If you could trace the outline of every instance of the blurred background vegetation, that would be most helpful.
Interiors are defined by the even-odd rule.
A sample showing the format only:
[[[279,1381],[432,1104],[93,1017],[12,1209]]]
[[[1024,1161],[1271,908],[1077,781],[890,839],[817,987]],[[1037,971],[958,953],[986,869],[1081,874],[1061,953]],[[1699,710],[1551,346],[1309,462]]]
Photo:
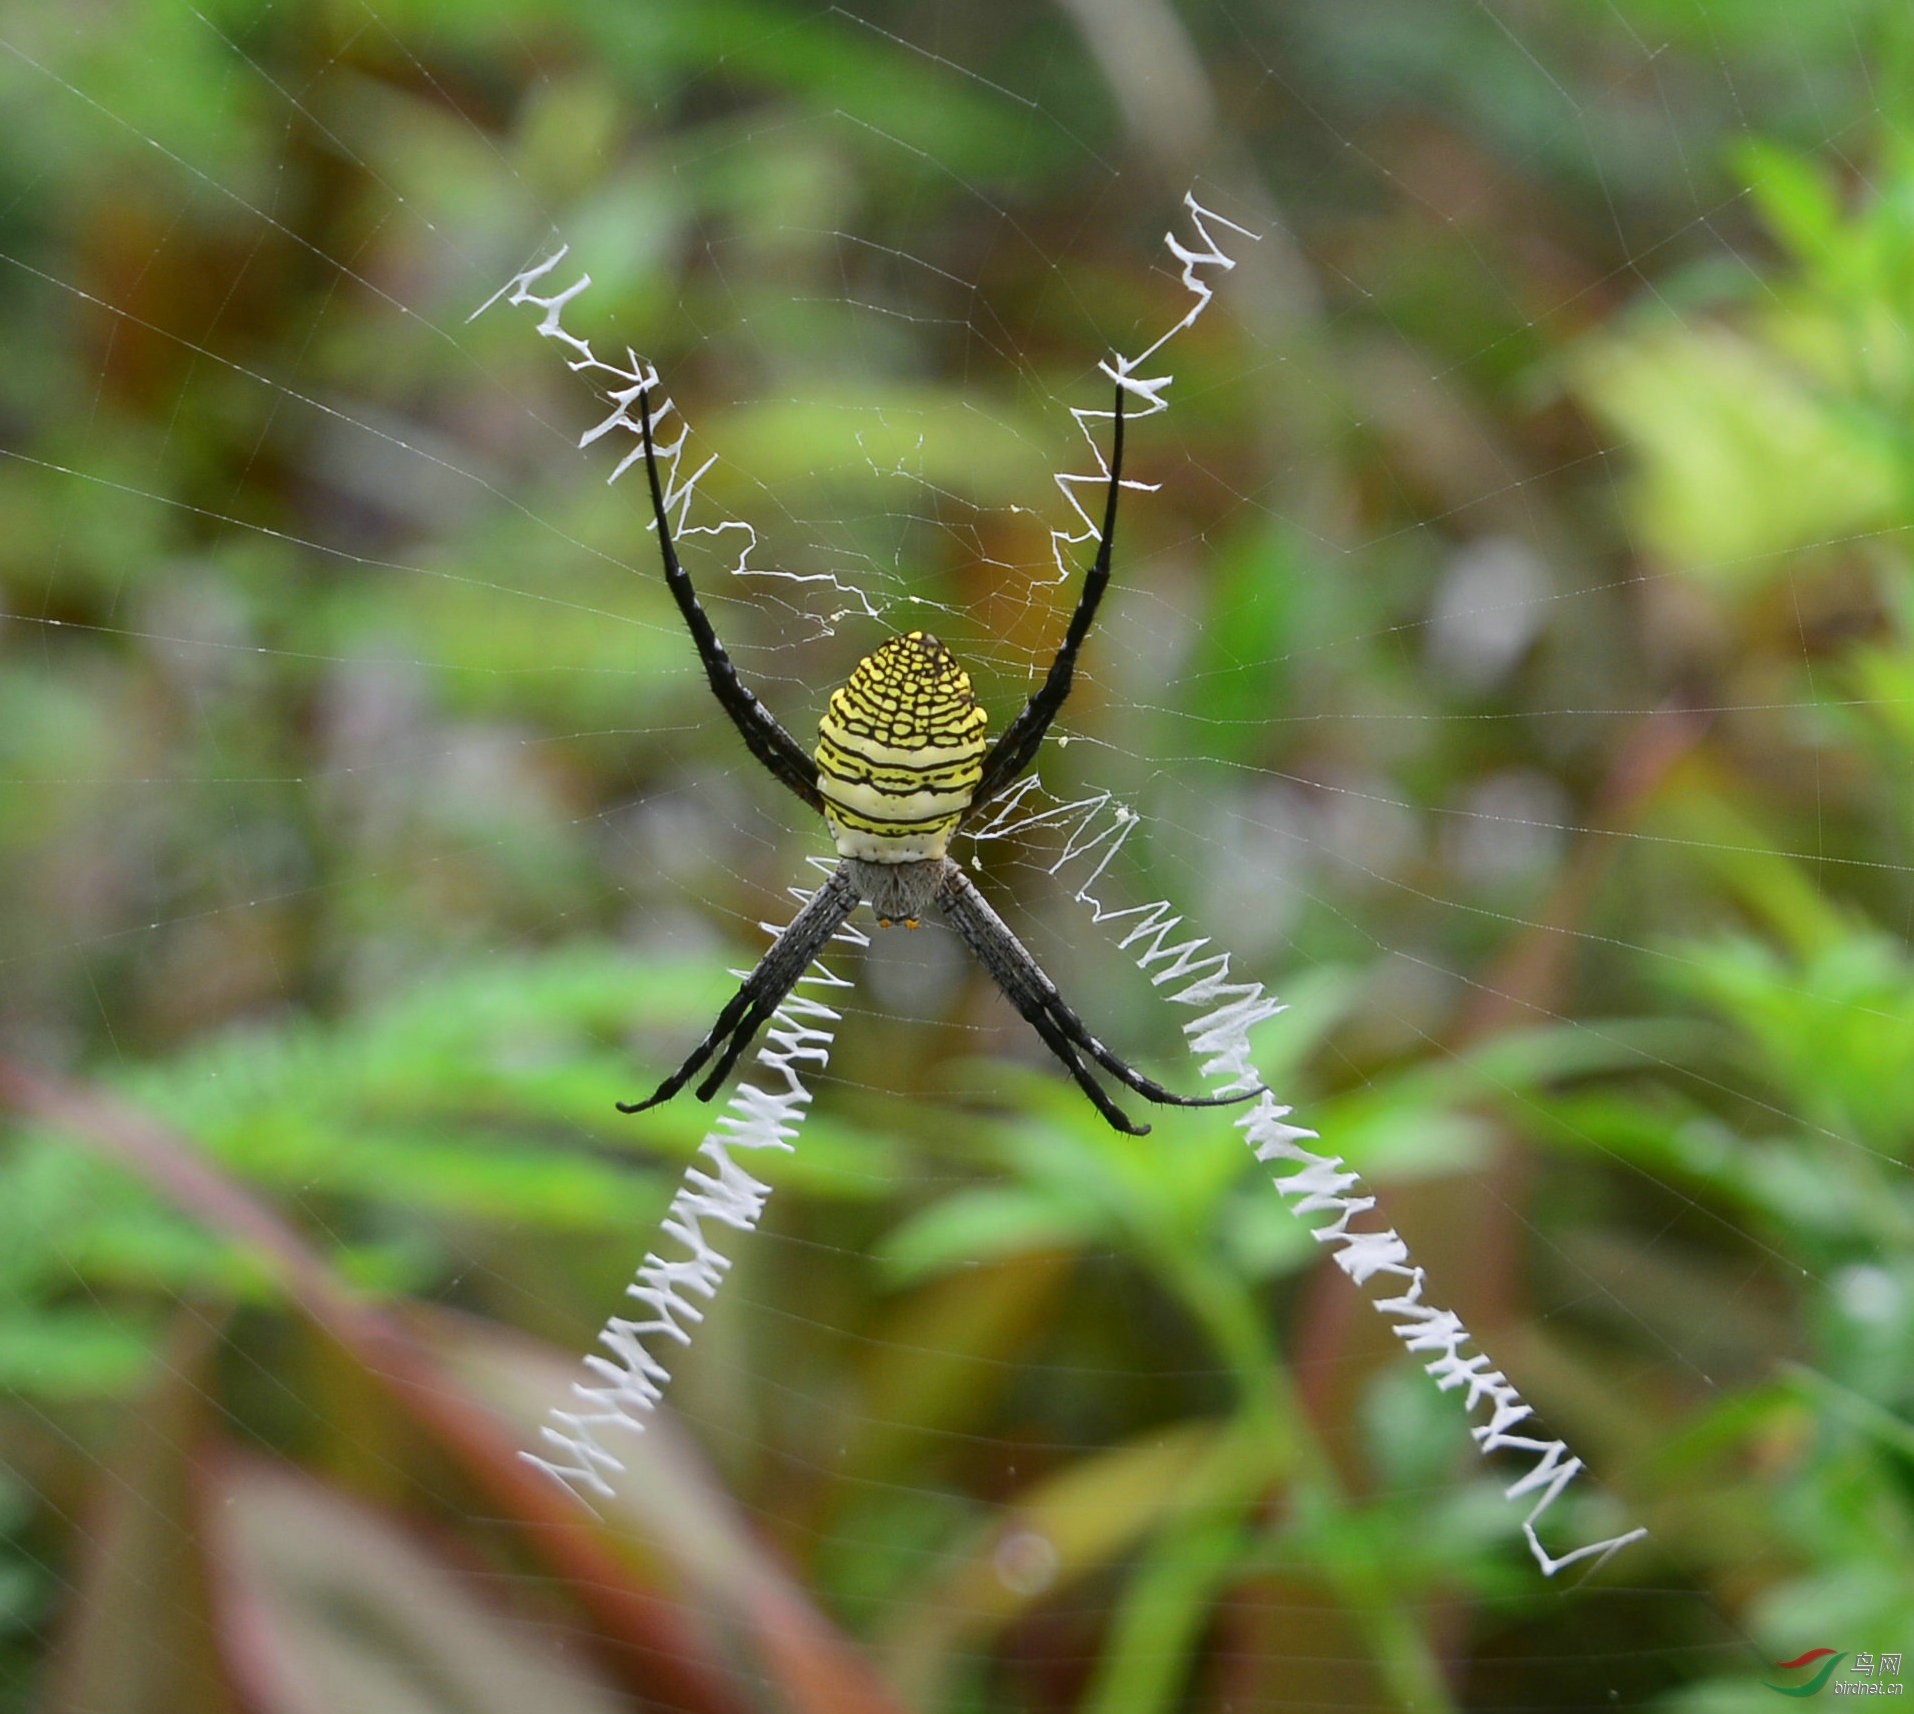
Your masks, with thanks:
[[[1767,1706],[1775,1660],[1914,1647],[1914,886],[1914,27],[1900,0],[1267,0],[802,5],[771,0],[212,0],[72,6],[0,5],[0,1044],[0,1708],[71,1710],[1224,1710]],[[1480,1342],[1591,1467],[1559,1543],[1650,1525],[1654,1533],[1589,1579],[1543,1584],[1463,1423],[1294,1223],[1222,1114],[1165,1115],[1143,1143],[1108,1132],[937,929],[872,946],[807,1131],[606,1515],[595,1519],[514,1460],[619,1295],[710,1112],[613,1113],[681,1055],[822,845],[716,716],[657,579],[636,488],[575,442],[602,410],[520,311],[469,312],[557,240],[595,277],[571,324],[659,363],[714,465],[704,495],[760,532],[755,561],[811,580],[729,579],[722,537],[687,555],[745,672],[797,732],[860,652],[929,612],[1002,719],[1061,630],[1045,557],[1072,405],[1101,405],[1100,356],[1144,344],[1185,306],[1159,241],[1187,189],[1264,233],[1208,318],[1170,350],[1173,410],[1139,428],[1115,594],[1045,787],[1113,790],[1143,813],[1105,902],[1171,897],[1294,1006],[1259,1036],[1263,1073],[1364,1177]],[[1024,847],[981,848],[994,897],[1110,1040],[1188,1086],[1169,1012]]]

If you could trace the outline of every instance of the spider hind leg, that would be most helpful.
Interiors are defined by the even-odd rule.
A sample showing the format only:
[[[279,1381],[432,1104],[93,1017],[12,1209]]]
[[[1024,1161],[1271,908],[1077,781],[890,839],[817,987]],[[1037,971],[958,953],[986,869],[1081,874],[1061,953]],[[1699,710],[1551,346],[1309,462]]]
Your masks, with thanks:
[[[753,1040],[859,902],[859,891],[842,863],[774,942],[721,1012],[705,1039],[650,1097],[638,1103],[617,1103],[618,1111],[628,1114],[644,1111],[671,1099],[717,1054],[717,1064],[695,1090],[699,1100],[709,1101]]]
[[[1231,1095],[1180,1096],[1133,1068],[1098,1041],[1031,955],[955,863],[946,860],[938,867],[937,899],[941,909],[996,984],[1115,1129],[1133,1135],[1148,1135],[1149,1127],[1132,1121],[1097,1083],[1085,1061],[1090,1059],[1123,1084],[1156,1104],[1193,1107],[1235,1104],[1266,1092],[1262,1086]]]

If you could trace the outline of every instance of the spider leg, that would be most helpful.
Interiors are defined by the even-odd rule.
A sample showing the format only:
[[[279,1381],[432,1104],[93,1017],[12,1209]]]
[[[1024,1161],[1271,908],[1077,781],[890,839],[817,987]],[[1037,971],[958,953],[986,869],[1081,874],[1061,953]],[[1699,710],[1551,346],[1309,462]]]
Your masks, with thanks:
[[[1132,1122],[1096,1084],[1084,1062],[1085,1055],[1125,1085],[1154,1103],[1189,1107],[1227,1105],[1262,1094],[1261,1088],[1230,1096],[1180,1096],[1128,1065],[1096,1039],[1013,932],[955,864],[946,860],[939,881],[938,901],[949,920],[1000,989],[1116,1129],[1134,1135],[1147,1135],[1150,1127]]]
[[[1151,1126],[1131,1119],[1093,1077],[1075,1045],[1048,1013],[1040,1007],[1027,1010],[1012,997],[1022,1014],[1111,1126],[1124,1134],[1142,1136],[1150,1134]],[[1008,995],[1009,989],[1000,980],[998,984]]]
[[[731,1034],[731,1038],[717,1064],[694,1091],[701,1101],[711,1100],[763,1024],[769,1020],[788,993],[788,988],[781,992],[767,993],[756,1000]]]
[[[666,582],[686,624],[705,667],[711,689],[760,764],[814,810],[823,813],[815,762],[740,679],[699,601],[689,577],[678,560],[666,512],[652,432],[648,390],[639,394],[642,442]]]
[[[1120,488],[1124,438],[1125,390],[1119,383],[1115,396],[1113,436],[1104,519],[1096,555],[1086,574],[1083,590],[1062,644],[1043,682],[987,752],[972,803],[980,806],[1012,782],[1032,762],[1050,726],[1071,691],[1075,661],[1092,624],[1110,579],[1110,566]]]
[[[859,892],[840,866],[782,932],[719,1015],[710,1032],[679,1069],[669,1076],[648,1099],[635,1103],[617,1102],[618,1111],[628,1114],[644,1111],[673,1098],[723,1046],[718,1064],[695,1091],[699,1099],[709,1101],[761,1027],[772,1015],[859,902]]]

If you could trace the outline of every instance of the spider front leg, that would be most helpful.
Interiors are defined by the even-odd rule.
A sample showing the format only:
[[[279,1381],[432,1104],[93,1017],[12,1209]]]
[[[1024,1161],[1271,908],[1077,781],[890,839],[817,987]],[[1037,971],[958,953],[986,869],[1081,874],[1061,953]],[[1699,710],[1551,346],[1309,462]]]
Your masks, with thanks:
[[[1084,586],[1063,641],[1043,683],[999,737],[983,760],[981,775],[972,802],[979,807],[1010,784],[1029,766],[1072,687],[1075,662],[1109,583],[1124,451],[1125,387],[1118,382],[1113,411],[1113,436],[1104,517],[1097,552],[1085,576]]]
[[[859,903],[859,892],[841,865],[778,937],[723,1010],[709,1033],[679,1069],[666,1079],[649,1099],[635,1103],[617,1103],[618,1111],[631,1115],[671,1100],[723,1046],[717,1064],[695,1091],[699,1099],[709,1102],[756,1035]]]
[[[812,809],[822,813],[823,803],[817,786],[817,764],[742,682],[700,603],[690,579],[677,558],[656,458],[648,389],[639,393],[640,425],[645,462],[666,583],[694,641],[714,695],[759,763]]]

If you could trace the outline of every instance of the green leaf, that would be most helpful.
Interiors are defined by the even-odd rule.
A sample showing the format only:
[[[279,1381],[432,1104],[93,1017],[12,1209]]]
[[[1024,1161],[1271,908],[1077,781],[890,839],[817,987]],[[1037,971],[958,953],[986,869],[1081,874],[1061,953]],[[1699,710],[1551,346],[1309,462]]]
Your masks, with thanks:
[[[142,1380],[153,1357],[150,1331],[133,1319],[112,1317],[98,1310],[48,1308],[0,1313],[0,1387],[24,1398],[54,1403],[122,1398]]]
[[[1742,596],[1787,572],[1789,552],[1895,523],[1904,513],[1906,495],[1904,457],[1884,426],[1848,410],[1772,349],[1723,325],[1668,323],[1590,338],[1570,370],[1576,390],[1603,421],[1633,447],[1637,463],[1632,509],[1646,546],[1725,595]]]
[[[1811,270],[1825,266],[1843,243],[1841,203],[1827,174],[1813,161],[1780,144],[1750,137],[1730,151],[1733,167],[1744,176],[1763,220],[1803,266]]]

